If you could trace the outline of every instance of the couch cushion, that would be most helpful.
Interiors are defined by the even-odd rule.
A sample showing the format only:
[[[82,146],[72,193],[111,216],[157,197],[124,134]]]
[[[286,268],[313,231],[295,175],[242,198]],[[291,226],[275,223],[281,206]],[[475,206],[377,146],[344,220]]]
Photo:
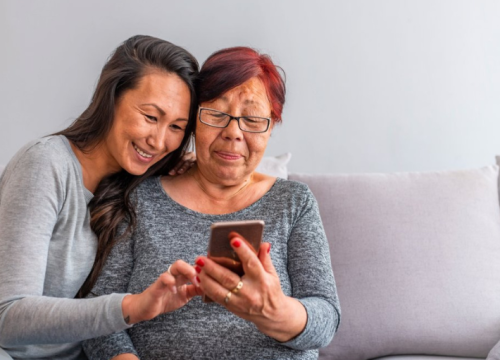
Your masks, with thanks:
[[[267,175],[278,177],[285,179],[289,178],[288,177],[288,172],[287,165],[291,158],[291,153],[286,153],[276,156],[269,156],[263,157],[256,169],[257,172],[263,173]]]
[[[318,200],[321,214],[330,244],[332,263],[337,283],[342,312],[341,324],[338,333],[328,347],[320,350],[320,359],[351,360],[364,360],[388,355],[409,354],[420,354],[485,358],[489,351],[500,338],[500,214],[497,188],[498,166],[491,166],[474,170],[415,173],[334,175],[310,175],[290,174],[289,179],[307,183]]]
[[[410,355],[406,356],[405,355],[401,356],[391,356],[373,359],[374,360],[484,360],[484,358],[475,358],[453,357],[432,356],[418,355]]]

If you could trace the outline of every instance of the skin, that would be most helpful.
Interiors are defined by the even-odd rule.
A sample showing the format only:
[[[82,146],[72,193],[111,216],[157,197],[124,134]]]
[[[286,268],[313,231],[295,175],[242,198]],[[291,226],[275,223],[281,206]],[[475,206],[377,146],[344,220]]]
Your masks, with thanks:
[[[223,214],[237,211],[251,204],[263,196],[274,184],[275,178],[254,172],[263,156],[273,127],[272,122],[269,130],[264,133],[250,133],[241,131],[236,121],[231,121],[226,128],[217,128],[209,126],[198,121],[195,136],[195,141],[197,152],[197,164],[186,175],[173,178],[161,178],[165,190],[174,200],[187,207],[196,211],[209,214]],[[257,78],[252,78],[246,82],[232,89],[213,101],[200,104],[200,106],[214,109],[228,113],[234,116],[251,115],[265,117],[271,117],[271,107],[262,81]],[[235,196],[231,196],[246,185],[246,188]],[[207,193],[203,192],[199,184],[205,189]]]
[[[73,145],[73,149],[82,166],[84,185],[93,193],[103,178],[124,169],[128,172],[135,175],[142,175],[150,167],[180,146],[189,117],[190,97],[189,88],[177,75],[158,71],[152,71],[142,77],[136,88],[126,91],[117,102],[112,126],[105,138],[90,153],[83,153]],[[145,158],[137,152],[136,147],[148,154]]]
[[[144,174],[148,168],[179,147],[182,141],[188,121],[190,108],[190,95],[189,88],[177,75],[159,71],[151,71],[142,77],[135,88],[125,92],[117,102],[112,127],[106,136],[91,152],[85,153],[71,145],[82,167],[84,186],[93,193],[104,177],[123,169],[134,175]],[[186,304],[193,296],[201,294],[194,267],[182,261],[176,261],[168,271],[164,273],[148,288],[141,294],[127,295],[122,302],[122,310],[124,318],[130,324],[151,319],[162,313],[174,310]],[[185,165],[177,169],[185,169],[191,165]],[[140,149],[142,156],[136,148]]]

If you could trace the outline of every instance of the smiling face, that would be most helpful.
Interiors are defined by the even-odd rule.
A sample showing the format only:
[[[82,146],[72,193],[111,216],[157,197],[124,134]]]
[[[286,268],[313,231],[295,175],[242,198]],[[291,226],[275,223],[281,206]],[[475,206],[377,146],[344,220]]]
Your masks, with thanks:
[[[215,128],[198,121],[196,131],[196,147],[198,170],[213,182],[228,186],[237,184],[246,179],[256,168],[264,154],[272,129],[272,123],[266,133],[251,133],[240,130],[237,121],[231,121],[226,128]],[[200,106],[217,110],[236,116],[248,116],[271,117],[271,108],[264,85],[260,79],[255,77],[228,91],[213,101],[200,103]]]
[[[179,147],[183,139],[189,116],[191,98],[189,88],[178,75],[159,71],[152,71],[141,78],[136,88],[126,91],[116,103],[113,124],[103,143],[105,151],[109,160],[108,169],[116,171],[123,169],[134,175],[142,175],[154,164]]]

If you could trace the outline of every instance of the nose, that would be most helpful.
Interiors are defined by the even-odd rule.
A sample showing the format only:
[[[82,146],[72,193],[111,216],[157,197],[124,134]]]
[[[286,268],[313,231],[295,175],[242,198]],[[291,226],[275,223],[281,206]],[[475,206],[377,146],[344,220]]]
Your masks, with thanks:
[[[160,153],[164,152],[168,149],[167,128],[166,126],[157,126],[152,129],[150,133],[146,139],[146,143],[154,150]]]
[[[229,140],[241,140],[243,139],[243,135],[242,131],[239,127],[238,120],[234,119],[231,119],[227,127],[223,128],[222,131],[221,135],[224,139]]]

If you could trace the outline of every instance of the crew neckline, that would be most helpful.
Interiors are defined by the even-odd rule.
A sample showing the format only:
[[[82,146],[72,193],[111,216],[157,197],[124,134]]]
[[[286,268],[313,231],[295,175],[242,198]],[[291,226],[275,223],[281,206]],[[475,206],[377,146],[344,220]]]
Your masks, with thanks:
[[[261,205],[265,198],[277,190],[284,180],[284,179],[277,177],[276,180],[268,191],[264,195],[248,206],[238,211],[224,214],[207,214],[196,211],[189,208],[183,205],[172,199],[168,193],[166,192],[161,183],[161,175],[154,178],[154,185],[158,187],[164,199],[166,199],[173,208],[177,210],[185,213],[192,216],[204,219],[211,219],[215,220],[220,219],[236,218],[240,218],[253,210]]]

